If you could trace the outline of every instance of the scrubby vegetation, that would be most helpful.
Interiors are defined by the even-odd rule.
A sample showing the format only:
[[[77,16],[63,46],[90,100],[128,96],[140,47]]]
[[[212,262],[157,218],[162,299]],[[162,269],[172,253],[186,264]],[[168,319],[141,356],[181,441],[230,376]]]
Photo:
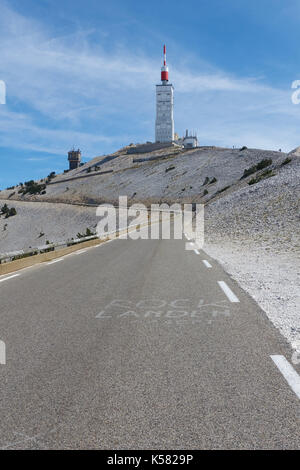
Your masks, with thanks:
[[[254,173],[267,167],[271,165],[272,163],[272,159],[263,159],[257,164],[249,168],[244,170],[243,176],[240,178],[242,179],[247,177]]]
[[[251,179],[248,183],[250,185],[251,185],[255,184],[264,179],[271,178],[269,177],[275,176],[276,172],[275,174],[271,169],[267,169],[269,170],[266,170],[256,177]]]
[[[78,231],[77,238],[82,238],[97,235],[93,232],[88,228],[87,227],[86,232],[85,234],[82,234],[79,232]]]
[[[176,166],[171,166],[165,169],[165,171],[166,173],[176,168],[174,167]]]
[[[292,159],[288,157],[282,162],[281,166],[283,166],[291,162],[292,160]]]
[[[52,182],[51,181],[54,177],[55,179],[56,174],[54,170],[53,172],[52,172],[47,176],[46,183]]]
[[[29,252],[13,256],[13,259],[12,257],[11,261],[15,261],[21,259],[33,256],[38,254],[38,251],[31,251],[33,252]]]
[[[221,193],[225,191],[231,187],[229,186],[225,186],[225,187],[221,189],[218,191],[217,190],[217,194]]]
[[[8,204],[4,204],[0,210],[0,215],[4,215],[6,219],[7,218],[8,218],[16,215],[17,213],[16,209],[14,207],[10,208],[6,205]]]
[[[208,183],[211,184],[216,183],[217,182],[217,178],[213,177],[215,178],[211,178],[213,179]]]
[[[19,194],[23,194],[24,195],[28,193],[31,194],[45,194],[46,184],[39,184],[32,180],[25,182],[24,184],[18,192]]]

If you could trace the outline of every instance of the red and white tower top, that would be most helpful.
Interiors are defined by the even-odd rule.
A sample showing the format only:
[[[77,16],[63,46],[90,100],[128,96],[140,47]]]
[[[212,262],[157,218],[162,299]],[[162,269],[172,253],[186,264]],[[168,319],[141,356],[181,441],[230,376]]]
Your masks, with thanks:
[[[164,44],[163,52],[164,56],[164,60],[163,65],[161,69],[161,80],[163,83],[168,82],[169,79],[168,74],[168,68],[166,64],[166,47]]]

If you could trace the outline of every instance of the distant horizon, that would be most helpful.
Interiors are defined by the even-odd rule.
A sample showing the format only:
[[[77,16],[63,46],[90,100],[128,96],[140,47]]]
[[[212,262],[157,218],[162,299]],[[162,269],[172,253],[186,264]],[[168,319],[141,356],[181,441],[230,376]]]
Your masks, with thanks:
[[[96,157],[112,153],[130,143],[154,141],[155,107],[155,86],[160,80],[163,44],[167,44],[167,57],[170,79],[174,87],[174,106],[175,130],[181,137],[187,129],[197,132],[200,146],[211,145],[232,148],[243,147],[289,152],[300,145],[300,106],[292,103],[292,82],[300,78],[297,58],[299,3],[295,0],[260,0],[252,3],[216,0],[210,2],[190,0],[173,8],[170,1],[160,2],[155,0],[149,4],[135,0],[113,0],[108,4],[102,1],[88,0],[84,3],[74,0],[46,0],[42,3],[31,0],[0,0],[1,15],[0,22],[1,56],[0,79],[6,86],[6,104],[0,104],[0,155],[1,161],[0,190],[28,180],[44,178],[52,171],[59,173],[68,168],[67,153],[73,146],[81,148],[85,163]]]

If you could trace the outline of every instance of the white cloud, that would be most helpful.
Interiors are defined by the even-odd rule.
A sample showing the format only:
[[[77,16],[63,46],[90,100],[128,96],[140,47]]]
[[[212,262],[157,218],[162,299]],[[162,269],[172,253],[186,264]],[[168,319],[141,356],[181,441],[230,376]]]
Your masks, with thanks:
[[[89,36],[90,32],[75,31],[72,35],[54,38],[45,25],[19,15],[3,4],[1,6],[0,32],[2,76],[7,85],[7,105],[0,109],[1,142],[3,146],[28,149],[57,154],[66,153],[69,147],[74,144],[84,148],[89,156],[101,153],[105,149],[132,141],[153,139],[154,123],[154,86],[158,79],[160,65],[152,59],[118,47],[114,52],[107,53],[99,44],[90,43]],[[181,134],[186,127],[199,129],[201,137],[207,141],[233,144],[239,142],[248,146],[291,147],[298,145],[296,129],[299,125],[300,108],[290,104],[290,91],[278,90],[253,79],[236,77],[208,66],[200,74],[196,66],[192,72],[183,61],[170,65],[170,75],[175,86],[175,108],[176,128]],[[14,105],[23,106],[23,113],[13,112]]]

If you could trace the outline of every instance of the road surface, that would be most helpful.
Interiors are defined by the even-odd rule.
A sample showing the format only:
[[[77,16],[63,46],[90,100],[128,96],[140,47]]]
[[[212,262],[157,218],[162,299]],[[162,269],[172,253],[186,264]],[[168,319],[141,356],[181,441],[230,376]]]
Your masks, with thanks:
[[[203,251],[185,250],[185,240],[130,240],[120,239],[21,271],[17,276],[8,275],[0,277],[0,338],[6,343],[6,365],[0,365],[1,382],[0,447],[7,449],[263,449],[300,448],[300,401],[297,393],[299,366],[293,365],[294,376],[285,377],[284,358],[291,364],[291,349],[256,303]]]

